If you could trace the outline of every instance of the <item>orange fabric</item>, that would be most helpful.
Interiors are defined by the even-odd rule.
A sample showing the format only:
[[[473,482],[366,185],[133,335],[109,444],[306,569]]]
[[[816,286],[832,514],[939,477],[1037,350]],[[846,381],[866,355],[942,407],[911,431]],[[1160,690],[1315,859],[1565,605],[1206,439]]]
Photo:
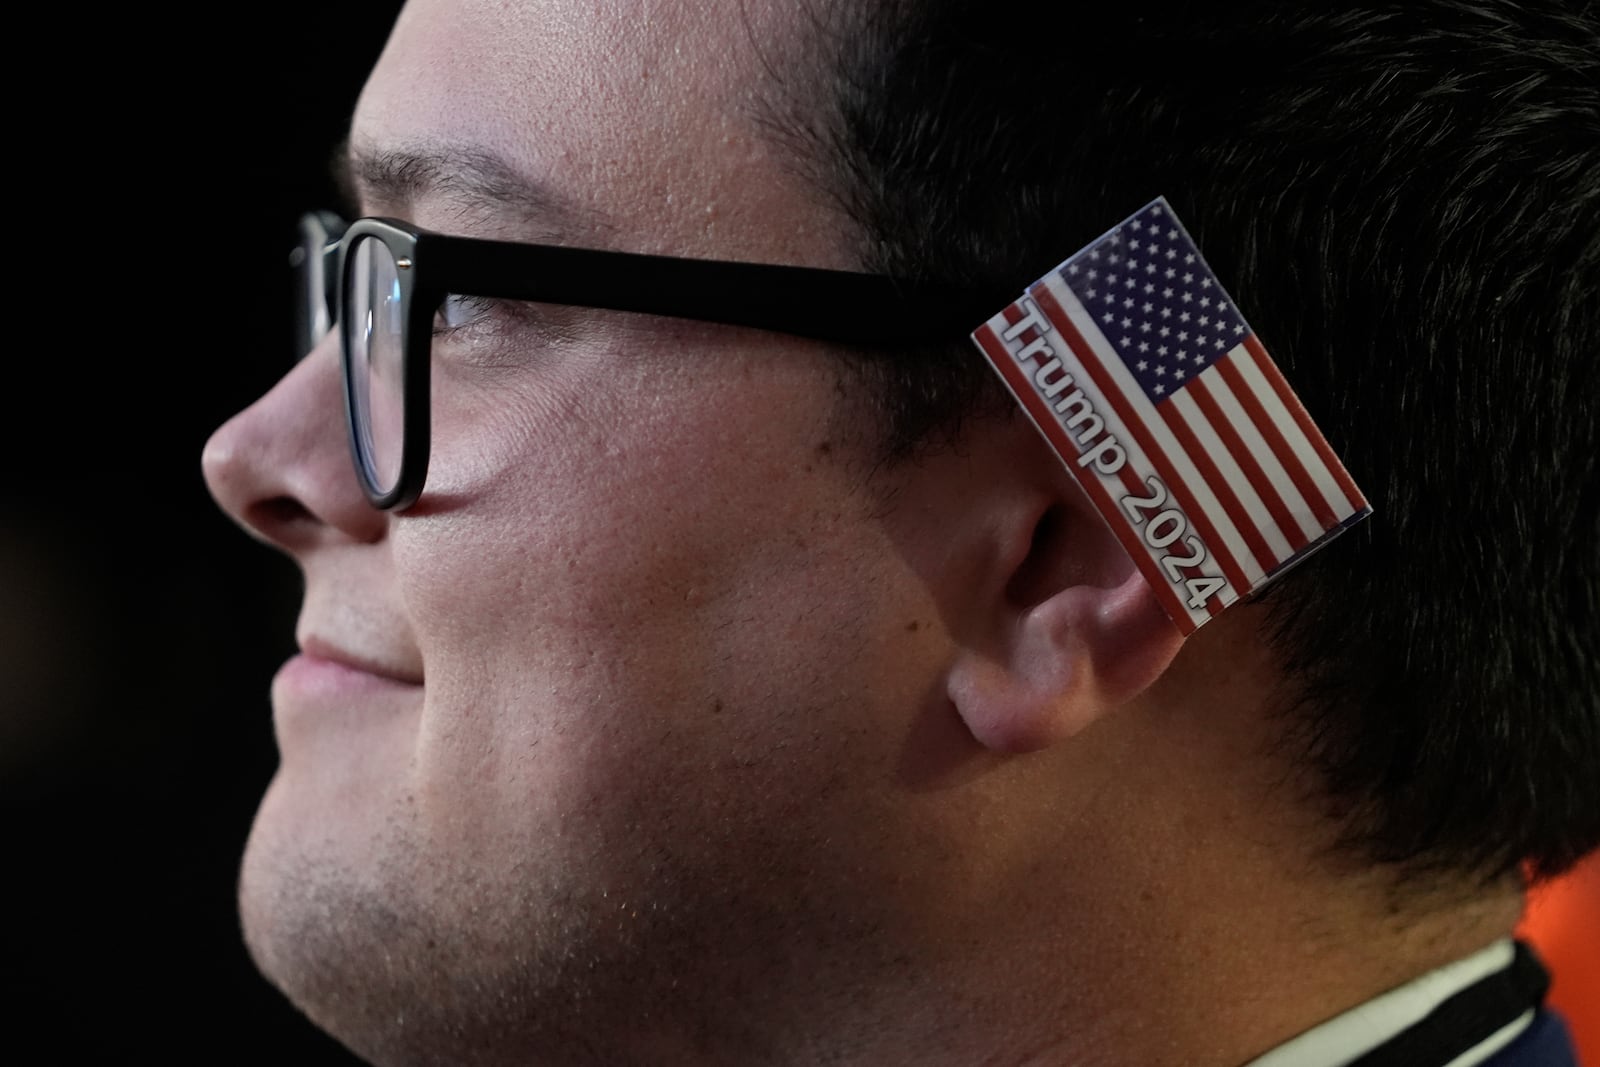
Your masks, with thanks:
[[[1517,934],[1533,945],[1553,975],[1549,1002],[1563,1014],[1572,1033],[1580,1064],[1600,1067],[1600,853],[1594,853],[1563,877],[1532,890]]]

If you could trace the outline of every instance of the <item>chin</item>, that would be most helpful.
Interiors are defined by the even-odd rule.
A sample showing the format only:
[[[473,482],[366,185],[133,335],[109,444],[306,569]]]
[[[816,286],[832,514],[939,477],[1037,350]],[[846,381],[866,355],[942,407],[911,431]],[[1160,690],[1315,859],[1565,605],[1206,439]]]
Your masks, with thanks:
[[[571,899],[586,894],[531,884],[509,892],[492,872],[469,869],[388,825],[390,833],[356,843],[311,819],[290,818],[307,814],[280,779],[268,790],[245,848],[238,885],[238,905],[245,945],[257,968],[303,1015],[363,1059],[374,1064],[614,1064],[639,1058],[615,1045],[597,1048],[596,1034],[622,1038],[616,1022],[638,1008],[632,994],[615,989],[617,978],[641,973],[629,956],[638,943],[601,943],[618,926]],[[563,901],[564,912],[555,911],[550,901]]]
[[[441,792],[413,774],[381,787],[374,778],[332,803],[333,765],[319,753],[298,752],[281,767],[257,814],[241,867],[239,905],[246,944],[260,971],[307,1017],[365,1059],[376,1064],[583,1064],[723,1062],[680,1041],[704,1039],[735,1063],[761,1060],[748,1028],[788,981],[833,990],[826,1011],[837,1010],[837,991],[866,986],[900,966],[878,939],[897,924],[897,902],[871,870],[886,850],[866,840],[842,850],[836,806],[780,790],[780,802],[752,803],[748,795],[680,793],[644,774],[583,804],[550,800],[577,792],[542,779],[519,824],[492,832],[478,805],[419,810]]]

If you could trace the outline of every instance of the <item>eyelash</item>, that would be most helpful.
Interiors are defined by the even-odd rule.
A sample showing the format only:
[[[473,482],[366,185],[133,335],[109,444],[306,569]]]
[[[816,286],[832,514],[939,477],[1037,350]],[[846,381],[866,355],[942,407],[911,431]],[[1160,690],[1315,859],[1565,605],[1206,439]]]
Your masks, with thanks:
[[[520,358],[538,351],[572,344],[589,335],[588,313],[581,309],[531,302],[450,293],[440,304],[433,318],[432,333],[435,349],[452,348],[460,359],[497,361],[514,356]],[[464,320],[450,326],[444,318],[454,309],[463,313]]]
[[[492,316],[497,317],[506,310],[504,303],[490,298],[450,294],[442,300],[433,320],[433,334],[435,338],[460,334],[478,327]],[[466,307],[471,315],[467,321],[452,325],[442,321],[452,305]]]

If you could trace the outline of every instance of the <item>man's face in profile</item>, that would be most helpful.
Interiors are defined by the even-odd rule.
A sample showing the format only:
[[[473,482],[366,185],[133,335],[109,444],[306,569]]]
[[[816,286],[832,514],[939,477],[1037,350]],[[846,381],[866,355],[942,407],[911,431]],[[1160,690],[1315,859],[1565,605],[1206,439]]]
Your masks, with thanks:
[[[367,1056],[427,1056],[448,1048],[457,1063],[521,1042],[574,1058],[616,1046],[674,1061],[651,1022],[760,1001],[795,979],[834,991],[811,1011],[845,1011],[855,989],[895,967],[896,931],[928,923],[939,902],[907,872],[959,861],[959,828],[919,807],[902,747],[923,722],[949,642],[918,566],[937,542],[915,510],[917,475],[873,474],[873,443],[841,392],[843,369],[816,343],[757,331],[588,310],[474,301],[448,306],[433,353],[433,443],[427,493],[403,517],[371,510],[354,481],[340,420],[336,342],[332,336],[212,442],[207,471],[218,497],[302,567],[307,591],[296,634],[305,653],[274,679],[273,705],[282,761],[250,836],[239,891],[247,940],[264,971],[311,1017]],[[394,216],[443,233],[696,256],[848,268],[844,227],[756,127],[764,62],[784,61],[799,34],[788,13],[749,3],[419,2],[406,8],[363,94],[350,130],[360,214]],[[750,1040],[782,1042],[781,1025]]]

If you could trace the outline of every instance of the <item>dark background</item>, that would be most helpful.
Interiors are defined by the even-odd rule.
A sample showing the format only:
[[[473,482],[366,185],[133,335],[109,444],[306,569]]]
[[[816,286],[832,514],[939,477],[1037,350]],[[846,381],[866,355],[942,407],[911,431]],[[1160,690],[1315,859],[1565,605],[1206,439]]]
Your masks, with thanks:
[[[355,1059],[305,1021],[252,967],[239,935],[233,895],[238,863],[254,810],[276,764],[267,691],[272,674],[292,651],[299,576],[287,559],[249,539],[212,504],[200,476],[200,451],[211,430],[269,386],[291,361],[288,252],[300,211],[334,203],[326,164],[399,4],[288,2],[220,21],[152,22],[148,11],[17,32],[14,50],[37,53],[43,72],[11,93],[7,168],[21,191],[7,195],[11,328],[0,379],[0,926],[1,1060],[9,1063],[354,1064]]]

